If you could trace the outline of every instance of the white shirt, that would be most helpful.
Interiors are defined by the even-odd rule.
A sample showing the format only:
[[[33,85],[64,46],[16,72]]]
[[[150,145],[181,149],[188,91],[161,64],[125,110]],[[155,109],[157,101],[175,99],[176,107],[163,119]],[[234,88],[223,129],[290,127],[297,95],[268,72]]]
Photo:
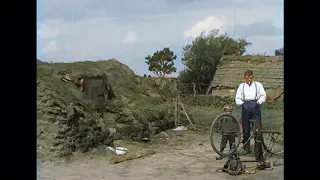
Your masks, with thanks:
[[[235,100],[236,104],[238,105],[242,105],[244,102],[244,100],[252,100],[259,99],[256,101],[260,104],[261,104],[266,101],[266,93],[263,86],[260,82],[252,82],[252,83],[249,87],[249,85],[245,83],[241,83],[238,88],[236,93]],[[254,86],[256,85],[257,87]]]

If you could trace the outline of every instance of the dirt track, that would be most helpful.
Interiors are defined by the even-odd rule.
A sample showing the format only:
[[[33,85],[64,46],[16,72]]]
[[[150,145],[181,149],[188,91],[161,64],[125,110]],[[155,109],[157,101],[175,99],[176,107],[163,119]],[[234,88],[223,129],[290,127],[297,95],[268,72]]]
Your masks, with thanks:
[[[233,179],[268,180],[283,180],[283,165],[274,167],[272,171],[268,170],[260,171],[253,174],[245,174],[238,176],[232,176],[225,173],[215,171],[222,166],[225,160],[218,161],[214,159],[217,155],[212,149],[208,140],[207,134],[191,134],[191,131],[184,132],[172,132],[182,134],[183,138],[181,140],[179,145],[166,144],[152,149],[157,152],[153,156],[132,160],[117,164],[109,164],[109,157],[80,158],[70,163],[58,163],[49,162],[39,163],[38,170],[38,179],[53,180],[93,180],[110,179],[115,180],[119,179],[134,180],[166,180],[170,179],[175,180],[210,180],[214,179],[225,180]],[[246,163],[248,170],[254,170],[255,163]],[[240,157],[243,159],[252,159],[252,157]],[[187,139],[189,141],[182,141]]]

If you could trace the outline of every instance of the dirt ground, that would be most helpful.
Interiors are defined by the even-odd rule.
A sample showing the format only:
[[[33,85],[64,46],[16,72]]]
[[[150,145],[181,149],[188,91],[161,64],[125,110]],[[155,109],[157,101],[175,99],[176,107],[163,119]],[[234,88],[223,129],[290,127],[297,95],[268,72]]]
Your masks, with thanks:
[[[194,132],[190,130],[175,132],[170,130],[165,132],[167,136],[163,136],[152,139],[150,143],[130,143],[122,141],[118,141],[116,145],[128,148],[128,151],[138,151],[142,149],[153,149],[156,153],[150,156],[127,161],[117,164],[110,164],[109,162],[112,151],[102,149],[99,153],[95,152],[74,156],[77,157],[69,162],[38,161],[38,169],[37,167],[38,180],[93,180],[110,179],[115,180],[119,179],[134,180],[187,180],[210,180],[214,179],[225,180],[230,180],[234,179],[241,180],[247,179],[254,180],[280,180],[284,179],[283,174],[283,165],[275,166],[273,170],[268,170],[258,171],[253,174],[243,174],[239,176],[232,176],[226,173],[220,172],[216,172],[217,169],[222,167],[226,159],[218,161],[214,158],[218,156],[213,150],[210,145],[208,132]],[[245,163],[248,170],[254,170],[256,163]],[[253,157],[241,157],[241,160],[246,160],[253,159]],[[284,161],[275,159],[277,162]]]

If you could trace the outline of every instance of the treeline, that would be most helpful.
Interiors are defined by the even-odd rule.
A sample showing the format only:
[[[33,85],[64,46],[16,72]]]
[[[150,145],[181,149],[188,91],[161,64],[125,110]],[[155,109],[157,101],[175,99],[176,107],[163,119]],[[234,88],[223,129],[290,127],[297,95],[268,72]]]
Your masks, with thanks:
[[[220,34],[219,30],[215,29],[208,33],[202,33],[197,37],[189,44],[185,45],[182,49],[183,53],[181,59],[185,69],[179,72],[178,81],[181,83],[195,83],[210,84],[211,81],[215,73],[220,60],[223,55],[232,55],[241,56],[246,52],[246,48],[252,43],[243,38],[239,38],[237,39],[230,37],[226,34]],[[154,52],[153,55],[149,55],[145,57],[145,61],[148,65],[149,71],[153,72],[156,76],[160,77],[164,77],[173,73],[177,71],[174,63],[177,58],[177,56],[170,48],[166,47],[161,50]],[[275,49],[275,55],[283,55],[283,48]]]

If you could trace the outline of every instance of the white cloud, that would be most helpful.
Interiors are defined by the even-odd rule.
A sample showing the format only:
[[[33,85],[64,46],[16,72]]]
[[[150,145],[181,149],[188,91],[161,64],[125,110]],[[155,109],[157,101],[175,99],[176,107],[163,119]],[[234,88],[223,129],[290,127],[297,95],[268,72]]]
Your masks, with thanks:
[[[121,43],[126,44],[133,44],[138,41],[138,37],[137,36],[134,32],[130,31],[128,31],[125,36],[125,37],[121,42]]]
[[[224,21],[224,17],[220,18],[218,18],[214,16],[210,16],[199,22],[191,28],[183,33],[184,37],[187,38],[191,37],[194,38],[201,34],[201,32],[208,32],[214,29],[219,29],[222,31],[224,31],[223,26]]]
[[[202,30],[207,31],[217,28],[222,32],[226,32],[231,36],[247,36],[252,41],[253,45],[248,49],[248,53],[272,52],[275,49],[282,43],[281,39],[270,36],[267,38],[258,38],[264,34],[261,29],[267,30],[260,25],[260,30],[253,28],[250,32],[244,30],[247,34],[240,33],[240,28],[233,30],[235,24],[245,26],[255,24],[259,26],[257,22],[268,23],[272,22],[272,25],[283,29],[283,7],[278,0],[238,0],[233,3],[229,0],[222,1],[218,0],[186,1],[179,0],[171,1],[165,0],[149,1],[145,4],[145,0],[133,0],[129,1],[121,0],[116,1],[112,0],[37,0],[39,10],[38,17],[37,41],[38,45],[37,54],[37,58],[46,61],[52,60],[56,61],[69,61],[96,60],[98,55],[101,59],[115,58],[131,67],[136,73],[141,74],[147,73],[147,68],[143,60],[145,56],[165,47],[165,46],[174,47],[176,53],[180,56],[186,39],[188,42],[201,33]],[[183,67],[179,58],[176,63],[178,67]],[[253,39],[252,32],[259,31]],[[135,45],[125,45],[130,43]]]

